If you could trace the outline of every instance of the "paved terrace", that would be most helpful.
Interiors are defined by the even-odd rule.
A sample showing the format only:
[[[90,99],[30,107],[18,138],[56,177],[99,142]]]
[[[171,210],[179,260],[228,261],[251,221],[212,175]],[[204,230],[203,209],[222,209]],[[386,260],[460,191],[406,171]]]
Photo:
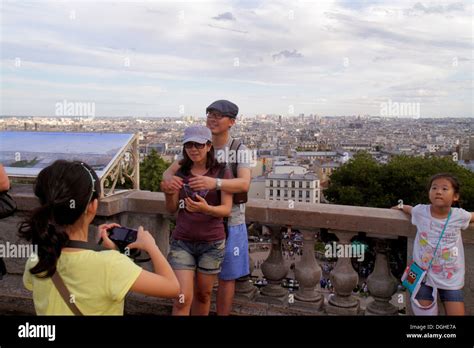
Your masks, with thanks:
[[[247,279],[238,280],[232,315],[398,315],[398,308],[390,302],[397,289],[397,279],[389,272],[386,240],[406,237],[408,254],[407,258],[411,256],[413,241],[416,231],[404,214],[397,210],[335,205],[296,203],[291,210],[286,202],[255,200],[248,201],[246,215],[247,222],[257,222],[270,228],[272,235],[272,250],[261,268],[269,284],[259,290]],[[336,235],[341,243],[349,243],[351,238],[361,232],[365,232],[368,237],[376,238],[376,259],[374,271],[368,278],[369,302],[363,309],[359,299],[350,294],[358,282],[358,275],[353,268],[349,258],[340,258],[331,273],[335,294],[326,300],[319,286],[321,269],[314,255],[315,232],[324,227]],[[146,191],[130,191],[102,199],[94,226],[106,222],[117,222],[125,226],[145,226],[154,236],[163,253],[168,253],[170,231],[169,224],[175,217],[166,212],[164,194]],[[11,258],[5,260],[9,274],[0,281],[0,314],[34,314],[31,293],[24,289],[21,280],[25,259]],[[303,255],[295,267],[294,274],[301,288],[292,295],[280,285],[289,270],[283,259],[281,249],[281,227],[288,225],[303,232]],[[0,221],[0,243],[25,243],[16,237],[17,225],[26,213],[38,205],[30,185],[16,185],[11,192],[18,204],[19,211],[14,216]],[[131,293],[126,299],[126,315],[169,315],[171,311],[171,301]],[[463,233],[466,262],[465,301],[467,314],[474,315],[474,224]],[[91,226],[90,237],[95,236],[96,229]],[[215,311],[214,300],[210,312]],[[150,264],[144,264],[146,268],[151,269]],[[406,293],[402,299],[406,304]]]

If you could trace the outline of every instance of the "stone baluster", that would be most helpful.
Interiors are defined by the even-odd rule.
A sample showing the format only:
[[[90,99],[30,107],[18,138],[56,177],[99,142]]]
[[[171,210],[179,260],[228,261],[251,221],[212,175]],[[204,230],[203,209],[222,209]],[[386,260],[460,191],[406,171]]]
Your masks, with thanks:
[[[370,294],[374,299],[367,307],[365,313],[367,315],[398,315],[398,308],[393,305],[389,302],[396,291],[398,283],[396,279],[391,273],[388,260],[388,251],[387,242],[382,239],[377,239],[376,244],[376,258],[374,270],[367,279],[367,286]]]
[[[266,260],[265,260],[261,266],[262,272],[268,283],[261,291],[261,295],[258,300],[279,304],[285,304],[288,296],[288,291],[281,286],[282,279],[286,276],[289,270],[289,266],[285,264],[282,254],[281,245],[281,241],[282,237],[280,231],[280,226],[270,226],[272,243],[270,253]]]
[[[295,295],[295,304],[307,306],[320,310],[324,302],[324,299],[321,294],[316,289],[320,282],[321,275],[322,273],[321,268],[315,257],[314,244],[315,246],[315,232],[308,230],[302,230],[303,238],[303,253],[300,262],[296,263],[294,273],[295,273],[295,277],[299,284],[299,288]]]
[[[249,300],[253,300],[258,292],[257,288],[252,284],[251,278],[251,274],[254,268],[255,264],[254,260],[253,260],[249,254],[249,275],[242,277],[237,279],[235,285],[235,296],[239,298],[244,298]]]
[[[350,255],[343,255],[347,257],[339,257],[335,267],[330,274],[330,279],[334,288],[335,293],[330,295],[326,308],[326,312],[331,315],[357,315],[359,311],[360,305],[359,300],[352,295],[353,289],[357,286],[359,278],[351,263]],[[350,239],[354,233],[342,231],[331,231],[335,233],[339,240],[339,244],[346,250],[345,246],[350,244]]]

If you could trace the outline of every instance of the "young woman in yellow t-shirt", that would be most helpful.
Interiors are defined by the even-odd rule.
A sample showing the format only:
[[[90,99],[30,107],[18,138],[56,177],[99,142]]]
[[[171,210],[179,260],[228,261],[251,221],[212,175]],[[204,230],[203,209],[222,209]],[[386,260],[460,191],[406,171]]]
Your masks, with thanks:
[[[21,224],[19,234],[38,248],[38,255],[33,255],[27,262],[23,278],[25,287],[32,291],[35,308],[38,315],[73,315],[71,311],[53,283],[51,278],[56,271],[63,280],[74,302],[83,315],[123,315],[125,295],[130,291],[158,297],[175,298],[179,293],[179,283],[170,266],[156,244],[151,234],[140,226],[136,242],[130,244],[128,248],[144,250],[150,255],[155,273],[149,272],[136,265],[126,256],[117,251],[114,243],[108,238],[107,230],[119,224],[106,224],[99,226],[99,232],[108,250],[99,252],[86,249],[70,248],[66,246],[69,240],[88,242],[88,229],[96,214],[100,195],[99,179],[93,169],[83,162],[59,160],[41,171],[36,180],[34,191],[40,202],[40,207],[34,210],[31,216]]]

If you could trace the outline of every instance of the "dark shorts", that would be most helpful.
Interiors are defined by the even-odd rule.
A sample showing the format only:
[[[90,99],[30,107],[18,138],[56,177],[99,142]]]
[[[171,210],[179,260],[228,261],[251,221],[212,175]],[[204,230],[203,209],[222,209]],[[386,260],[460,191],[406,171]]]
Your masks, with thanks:
[[[212,242],[191,242],[182,240],[178,240],[171,238],[170,249],[167,259],[173,270],[191,270],[206,274],[218,274],[221,270],[221,265],[224,257],[225,245],[225,240],[221,240]]]
[[[441,301],[446,302],[463,302],[464,298],[462,289],[457,290],[437,289],[439,293]],[[415,297],[418,300],[423,300],[434,301],[433,294],[433,288],[425,284],[421,284],[420,288]]]

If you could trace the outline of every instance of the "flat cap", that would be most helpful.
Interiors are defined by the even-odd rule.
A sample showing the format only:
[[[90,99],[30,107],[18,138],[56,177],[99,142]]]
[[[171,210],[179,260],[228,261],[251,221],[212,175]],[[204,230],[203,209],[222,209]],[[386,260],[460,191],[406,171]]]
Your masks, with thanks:
[[[206,113],[208,113],[213,110],[215,110],[221,113],[225,116],[227,116],[231,118],[236,118],[239,110],[237,105],[227,100],[219,100],[215,101],[210,105],[206,108]]]

